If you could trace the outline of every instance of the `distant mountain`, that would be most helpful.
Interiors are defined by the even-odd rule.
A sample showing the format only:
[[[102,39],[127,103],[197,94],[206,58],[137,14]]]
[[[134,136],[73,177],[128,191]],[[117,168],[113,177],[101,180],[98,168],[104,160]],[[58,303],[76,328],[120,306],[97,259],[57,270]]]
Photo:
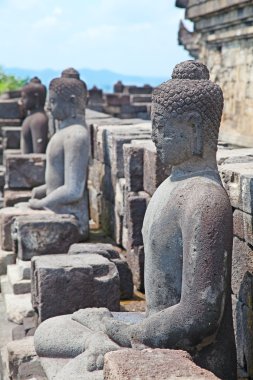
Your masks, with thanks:
[[[88,88],[92,88],[95,84],[99,88],[100,88],[107,92],[111,92],[115,83],[120,80],[126,85],[136,85],[140,86],[146,84],[153,86],[157,85],[164,81],[167,78],[159,77],[146,77],[126,75],[117,73],[107,70],[78,69],[80,73],[82,78],[87,84]],[[2,67],[7,74],[14,75],[20,78],[31,78],[37,76],[41,79],[44,84],[48,86],[51,79],[56,77],[60,75],[60,71],[55,70],[51,69],[37,70],[26,69],[16,68],[12,68]]]

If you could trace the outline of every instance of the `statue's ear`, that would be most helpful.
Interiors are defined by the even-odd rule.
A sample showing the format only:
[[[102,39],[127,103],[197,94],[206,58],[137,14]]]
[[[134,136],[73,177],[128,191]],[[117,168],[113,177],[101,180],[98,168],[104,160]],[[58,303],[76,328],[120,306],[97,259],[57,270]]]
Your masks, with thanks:
[[[193,155],[200,156],[204,155],[203,154],[203,126],[202,119],[201,115],[197,112],[190,112],[188,116],[188,120],[193,129],[194,138],[193,145]]]

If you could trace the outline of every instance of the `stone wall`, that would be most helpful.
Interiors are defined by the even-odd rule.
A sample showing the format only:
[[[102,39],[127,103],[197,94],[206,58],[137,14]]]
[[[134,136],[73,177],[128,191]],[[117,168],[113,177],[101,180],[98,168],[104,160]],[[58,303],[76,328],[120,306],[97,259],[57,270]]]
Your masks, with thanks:
[[[177,5],[184,6],[186,9],[185,17],[194,23],[194,32],[188,32],[186,28],[181,22],[179,33],[179,43],[183,45],[193,57],[199,59],[208,66],[211,74],[211,79],[220,84],[224,93],[225,103],[220,136],[224,141],[243,146],[253,146],[253,5],[251,0],[190,0],[182,2],[177,2]]]
[[[141,87],[135,86],[127,86],[119,81],[114,86],[113,93],[103,93],[103,91],[95,87],[89,90],[89,94],[88,107],[93,110],[106,113],[114,117],[117,117],[123,119],[137,118],[146,120],[150,118],[151,95],[153,89],[150,85],[145,85]]]

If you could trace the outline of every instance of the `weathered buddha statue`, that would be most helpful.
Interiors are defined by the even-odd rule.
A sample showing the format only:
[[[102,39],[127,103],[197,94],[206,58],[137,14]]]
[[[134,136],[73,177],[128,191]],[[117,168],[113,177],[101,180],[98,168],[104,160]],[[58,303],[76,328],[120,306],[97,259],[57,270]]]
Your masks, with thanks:
[[[35,344],[37,352],[40,356],[53,357],[73,357],[84,352],[87,372],[103,368],[103,354],[121,347],[182,349],[188,351],[198,365],[213,372],[217,376],[224,380],[236,380],[236,354],[232,320],[231,291],[232,211],[228,197],[221,183],[217,168],[216,159],[217,141],[223,106],[223,96],[220,87],[209,80],[209,72],[205,65],[194,61],[187,61],[175,66],[172,79],[162,84],[154,90],[152,104],[152,137],[159,155],[164,163],[173,167],[171,174],[159,187],[154,194],[147,208],[143,226],[143,236],[145,251],[145,283],[147,306],[146,316],[127,321],[127,313],[112,314],[104,309],[82,309],[72,315],[53,318],[41,324],[35,334]]]
[[[46,88],[36,76],[26,85],[22,88],[21,95],[21,102],[27,113],[27,115],[23,122],[21,132],[21,150],[23,154],[30,153],[45,153],[48,141],[48,118],[44,109],[46,97]]]
[[[49,142],[46,153],[47,158],[45,180],[45,185],[33,189],[32,198],[29,202],[30,207],[34,209],[42,209],[47,208],[59,214],[72,214],[78,219],[81,236],[86,239],[88,233],[88,228],[89,222],[87,192],[86,187],[90,140],[88,127],[85,123],[84,110],[85,89],[82,81],[72,78],[61,77],[52,80],[49,87],[49,110],[52,114],[53,118],[57,120],[58,129]]]

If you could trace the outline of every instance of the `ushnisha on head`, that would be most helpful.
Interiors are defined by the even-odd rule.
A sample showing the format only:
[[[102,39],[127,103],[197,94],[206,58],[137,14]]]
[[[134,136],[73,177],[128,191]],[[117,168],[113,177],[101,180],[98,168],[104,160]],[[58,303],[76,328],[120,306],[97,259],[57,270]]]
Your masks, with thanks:
[[[163,161],[173,165],[179,164],[193,155],[202,157],[206,148],[215,152],[217,149],[218,133],[223,109],[223,96],[221,88],[216,84],[209,80],[209,71],[205,65],[196,61],[185,61],[175,66],[172,75],[172,79],[165,82],[154,89],[152,97],[152,110],[151,114],[152,122],[152,138]]]
[[[40,79],[36,77],[35,77],[31,79],[29,83],[22,88],[21,93],[22,99],[22,103],[26,109],[27,110],[31,111],[36,109],[43,108],[45,104],[46,96],[47,91],[45,86],[41,83]]]
[[[72,76],[69,77],[66,69],[64,73],[60,78],[56,78],[51,81],[49,87],[49,108],[54,118],[61,121],[65,119],[70,117],[74,118],[78,115],[80,116],[84,115],[85,109],[86,90],[86,86],[84,82]]]
[[[68,68],[64,70],[63,70],[61,74],[61,77],[64,78],[70,78],[79,80],[83,84],[85,92],[85,103],[86,105],[87,93],[87,86],[85,82],[80,79],[80,74],[76,69],[72,68]]]

